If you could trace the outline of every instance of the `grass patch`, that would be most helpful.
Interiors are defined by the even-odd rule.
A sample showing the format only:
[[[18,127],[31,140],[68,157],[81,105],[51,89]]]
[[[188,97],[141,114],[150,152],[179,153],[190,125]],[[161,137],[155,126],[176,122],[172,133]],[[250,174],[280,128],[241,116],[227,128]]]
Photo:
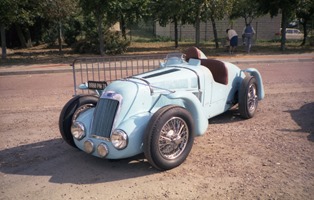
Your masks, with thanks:
[[[127,54],[140,54],[161,53],[178,52],[182,52],[189,47],[195,46],[195,42],[179,42],[179,47],[175,48],[174,41],[169,41],[167,42],[132,42],[126,53]],[[251,50],[251,54],[263,55],[270,54],[278,54],[309,53],[314,51],[314,47],[309,45],[301,46],[300,47],[301,41],[297,42],[296,41],[292,42],[286,42],[286,49],[283,53],[280,49],[280,43],[271,41],[258,41],[253,44]],[[228,47],[222,46],[220,43],[220,47],[216,50],[214,42],[203,42],[198,46],[207,56],[214,55],[216,56],[228,54]],[[239,45],[237,48],[236,53],[245,54],[245,47],[239,43]]]
[[[28,49],[19,49],[9,50],[6,60],[0,60],[0,66],[24,65],[40,63],[71,63],[76,57],[94,57],[100,55],[90,54],[76,54],[69,48],[64,48],[62,54],[59,53],[57,48],[48,48],[45,44]],[[195,42],[189,41],[179,42],[179,47],[175,49],[175,45],[174,41],[152,41],[151,37],[147,35],[147,41],[143,40],[144,36],[141,36],[142,39],[131,42],[131,45],[127,48],[126,55],[155,54],[165,54],[173,52],[184,52],[188,47],[195,46]],[[252,47],[250,55],[268,55],[293,54],[310,53],[314,52],[314,46],[306,45],[300,47],[301,41],[286,42],[286,49],[283,53],[280,49],[280,42],[268,41],[256,41]],[[217,50],[213,41],[200,43],[199,48],[208,56],[214,56],[216,57],[229,55],[228,48],[221,45]],[[244,45],[243,47],[240,42],[235,54],[246,54]]]

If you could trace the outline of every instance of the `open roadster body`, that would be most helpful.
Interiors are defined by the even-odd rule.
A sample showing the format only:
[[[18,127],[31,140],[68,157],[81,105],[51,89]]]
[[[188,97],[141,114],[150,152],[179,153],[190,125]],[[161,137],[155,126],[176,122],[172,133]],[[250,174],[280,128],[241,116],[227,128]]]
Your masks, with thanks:
[[[169,54],[159,68],[154,70],[114,81],[104,88],[93,87],[98,95],[78,95],[72,98],[64,107],[61,113],[59,123],[60,131],[63,138],[67,143],[97,157],[109,159],[121,159],[143,153],[151,165],[161,170],[167,170],[179,166],[187,157],[192,147],[195,136],[201,136],[206,132],[208,125],[208,119],[223,113],[238,103],[240,115],[246,119],[253,117],[257,109],[258,101],[264,98],[262,78],[258,70],[251,68],[243,70],[230,63],[207,58],[199,49],[192,47],[187,50],[186,54]],[[85,89],[90,88],[88,84],[84,84],[79,87]]]

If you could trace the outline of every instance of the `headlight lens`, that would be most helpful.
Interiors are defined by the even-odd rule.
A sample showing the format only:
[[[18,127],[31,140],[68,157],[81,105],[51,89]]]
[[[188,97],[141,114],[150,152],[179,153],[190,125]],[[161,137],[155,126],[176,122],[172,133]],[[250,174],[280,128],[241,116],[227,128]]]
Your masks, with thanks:
[[[76,122],[76,121],[72,124],[71,128],[71,132],[74,138],[78,140],[80,140],[85,137],[85,128],[83,124],[79,122]]]
[[[113,145],[116,149],[121,150],[125,148],[127,146],[128,142],[128,138],[127,134],[122,130],[118,129],[116,131],[115,129],[111,135],[111,141]]]
[[[100,143],[97,147],[97,151],[99,156],[103,158],[107,156],[109,152],[107,145],[103,143]]]
[[[89,154],[93,153],[94,149],[94,143],[90,140],[86,140],[84,143],[84,148],[85,152],[87,152]]]

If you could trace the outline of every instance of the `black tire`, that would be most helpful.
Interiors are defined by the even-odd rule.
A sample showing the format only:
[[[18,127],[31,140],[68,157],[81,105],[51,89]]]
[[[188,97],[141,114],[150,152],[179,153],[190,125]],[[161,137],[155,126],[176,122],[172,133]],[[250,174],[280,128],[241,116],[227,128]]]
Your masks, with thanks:
[[[254,76],[246,76],[243,81],[239,92],[239,108],[240,116],[245,119],[248,119],[253,117],[257,109],[258,105],[258,91],[257,82]]]
[[[176,167],[183,163],[187,157],[190,152],[193,145],[194,139],[193,128],[193,119],[191,115],[187,110],[182,107],[177,106],[173,105],[169,105],[162,108],[157,111],[152,117],[147,127],[146,132],[144,139],[144,152],[145,156],[151,165],[160,170],[168,170]]]
[[[62,110],[60,114],[59,121],[59,128],[62,138],[70,145],[74,147],[76,147],[76,146],[74,142],[73,137],[71,133],[71,127],[73,119],[73,116],[75,112],[78,108],[80,108],[85,105],[89,105],[93,107],[97,105],[98,99],[98,97],[90,95],[86,95],[84,96],[76,96],[69,100],[65,105]]]

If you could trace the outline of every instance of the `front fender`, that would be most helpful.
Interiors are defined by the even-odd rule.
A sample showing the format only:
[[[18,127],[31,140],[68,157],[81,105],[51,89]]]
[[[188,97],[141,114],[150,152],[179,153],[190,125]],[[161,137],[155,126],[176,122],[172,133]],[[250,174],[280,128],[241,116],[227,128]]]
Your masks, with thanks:
[[[261,75],[257,69],[253,68],[249,68],[242,71],[249,73],[252,76],[254,76],[258,84],[258,99],[261,100],[265,97],[264,86],[263,88],[263,83]]]
[[[124,151],[126,152],[128,156],[133,156],[143,152],[142,145],[143,147],[143,140],[146,128],[149,121],[151,119],[152,113],[146,112],[145,112],[133,116],[129,118],[122,123],[116,129],[120,129],[126,132],[128,136],[128,145],[126,149]]]
[[[109,154],[105,157],[108,159],[118,159],[127,158],[139,154],[143,152],[142,145],[143,147],[143,138],[145,133],[146,127],[151,117],[152,113],[146,112],[140,113],[130,117],[117,126],[115,129],[120,129],[126,132],[128,136],[128,144],[126,148],[122,150],[118,150],[114,148],[110,140],[111,139],[105,139],[94,137],[91,131],[91,123],[93,115],[95,109],[93,108],[86,111],[79,116],[77,120],[78,121],[84,124],[84,126],[86,129],[86,136],[82,140],[78,140],[74,139],[76,146],[80,149],[84,151],[85,147],[84,146],[84,142],[88,140],[92,141],[96,148],[100,143],[104,143],[107,145]],[[99,156],[96,150],[91,154],[98,157]]]
[[[195,127],[194,130],[194,134],[197,136],[203,135],[206,131],[208,126],[208,118],[207,120],[205,113],[202,111],[204,110],[198,98],[193,94],[189,92],[181,91],[172,93],[168,94],[165,94],[166,97],[170,99],[178,99],[182,100],[185,107],[192,115],[194,120]]]

